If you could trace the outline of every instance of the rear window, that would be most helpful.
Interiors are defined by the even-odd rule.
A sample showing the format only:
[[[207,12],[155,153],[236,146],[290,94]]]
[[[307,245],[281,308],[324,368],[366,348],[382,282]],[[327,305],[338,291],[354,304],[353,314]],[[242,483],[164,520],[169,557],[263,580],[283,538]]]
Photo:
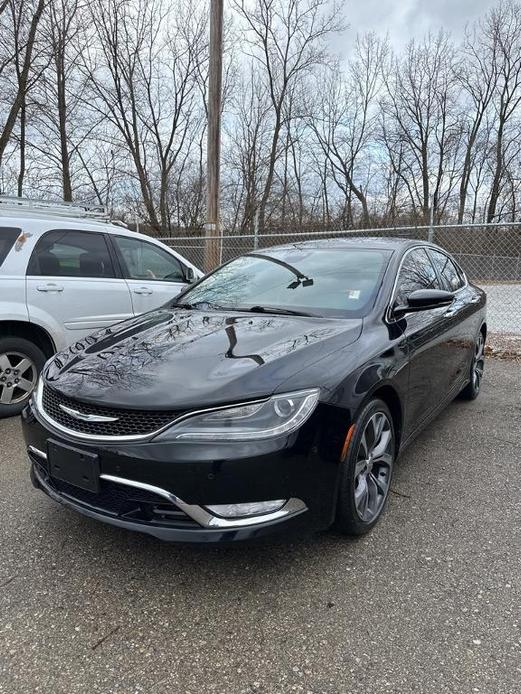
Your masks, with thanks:
[[[21,232],[21,229],[12,228],[0,227],[0,268]]]
[[[90,277],[94,278],[115,277],[114,269],[106,241],[102,233],[77,230],[53,230],[44,234],[38,242],[31,257],[27,272],[28,276]]]

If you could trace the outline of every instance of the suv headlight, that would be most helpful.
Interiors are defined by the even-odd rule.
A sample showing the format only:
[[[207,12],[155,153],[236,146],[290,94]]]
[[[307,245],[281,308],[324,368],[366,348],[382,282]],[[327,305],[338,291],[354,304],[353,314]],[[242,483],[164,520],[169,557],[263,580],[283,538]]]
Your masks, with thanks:
[[[189,441],[246,441],[266,439],[290,434],[303,425],[316,407],[319,397],[319,388],[273,396],[267,400],[211,410],[190,415],[180,421],[161,434],[158,438]]]

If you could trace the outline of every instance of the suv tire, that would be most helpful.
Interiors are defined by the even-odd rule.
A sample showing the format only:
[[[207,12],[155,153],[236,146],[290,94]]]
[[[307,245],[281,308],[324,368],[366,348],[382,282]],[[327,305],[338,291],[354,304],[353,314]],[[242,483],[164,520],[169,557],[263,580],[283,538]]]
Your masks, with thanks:
[[[37,345],[26,339],[17,337],[5,337],[0,339],[0,418],[12,416],[19,414],[28,402],[40,372],[46,360],[46,356]]]

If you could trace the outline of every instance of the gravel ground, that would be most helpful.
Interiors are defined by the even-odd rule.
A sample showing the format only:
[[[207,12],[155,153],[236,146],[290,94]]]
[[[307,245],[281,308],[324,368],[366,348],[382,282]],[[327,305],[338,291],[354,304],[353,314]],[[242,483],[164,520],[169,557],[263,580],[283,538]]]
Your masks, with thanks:
[[[405,454],[396,472],[389,509],[375,532],[356,542],[327,533],[298,543],[258,547],[194,548],[162,544],[150,538],[103,526],[59,507],[30,487],[18,420],[0,420],[0,589],[0,692],[162,694],[251,693],[376,694],[512,694],[521,691],[521,578],[519,569],[521,542],[521,476],[519,472],[521,369],[510,361],[489,360],[482,396],[473,403],[454,402]]]

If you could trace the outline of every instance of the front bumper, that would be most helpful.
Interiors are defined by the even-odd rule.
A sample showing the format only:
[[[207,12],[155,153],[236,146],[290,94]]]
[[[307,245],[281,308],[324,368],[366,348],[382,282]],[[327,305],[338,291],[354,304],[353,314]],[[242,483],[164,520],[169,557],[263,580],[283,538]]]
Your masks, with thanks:
[[[22,416],[24,435],[32,465],[31,476],[34,485],[54,500],[83,514],[114,526],[146,533],[164,540],[182,542],[225,542],[257,538],[275,534],[319,530],[330,526],[334,516],[337,490],[338,462],[322,457],[323,450],[315,441],[317,422],[311,422],[290,442],[268,442],[247,444],[207,444],[203,445],[162,443],[89,444],[68,438],[55,431],[28,406]],[[51,478],[46,458],[48,439],[98,454],[100,464],[100,493],[97,495]],[[247,518],[223,518],[209,512],[208,505],[254,502],[272,499],[288,499],[283,507],[271,513]]]

